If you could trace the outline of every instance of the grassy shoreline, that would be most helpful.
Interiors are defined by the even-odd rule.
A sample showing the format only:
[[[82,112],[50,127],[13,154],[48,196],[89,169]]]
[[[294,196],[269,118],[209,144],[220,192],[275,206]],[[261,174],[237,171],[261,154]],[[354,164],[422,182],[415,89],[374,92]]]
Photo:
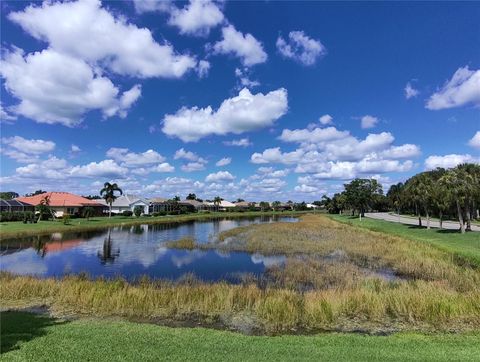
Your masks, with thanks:
[[[62,220],[48,221],[41,221],[36,224],[24,224],[21,222],[4,222],[0,224],[0,241],[6,239],[29,236],[50,234],[56,232],[71,232],[95,230],[102,229],[114,226],[129,226],[145,224],[179,223],[200,220],[207,220],[219,218],[269,216],[294,216],[303,214],[306,212],[297,211],[275,212],[237,212],[227,213],[223,212],[205,213],[152,217],[132,217],[116,216],[111,218],[105,217],[96,217],[88,219],[72,219],[68,225],[64,225]]]
[[[279,361],[306,360],[325,361],[402,361],[411,360],[440,362],[454,359],[468,362],[478,360],[478,345],[480,345],[480,334],[442,334],[428,335],[416,333],[401,333],[385,336],[333,333],[310,336],[281,336],[275,337],[247,336],[236,333],[200,328],[174,328],[112,320],[98,320],[84,319],[72,321],[63,321],[22,312],[13,312],[1,314],[1,340],[2,360],[8,361],[29,360],[85,360],[134,361],[143,360],[156,361],[160,360],[179,361],[191,360],[204,361]]]
[[[471,264],[480,268],[480,235],[474,232],[462,234],[454,230],[447,230],[433,229],[429,230],[425,227],[421,228],[415,226],[375,219],[364,218],[360,221],[358,217],[354,217],[342,215],[324,214],[334,220],[345,224],[359,228],[396,236],[431,245],[443,251],[450,253],[453,257]]]

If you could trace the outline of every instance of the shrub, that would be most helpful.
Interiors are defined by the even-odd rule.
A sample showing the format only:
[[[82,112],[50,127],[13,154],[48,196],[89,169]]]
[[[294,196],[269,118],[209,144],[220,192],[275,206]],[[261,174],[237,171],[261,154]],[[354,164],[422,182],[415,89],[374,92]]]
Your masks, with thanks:
[[[134,213],[136,217],[140,217],[142,215],[143,211],[144,211],[142,206],[135,206],[133,213]]]
[[[68,225],[70,221],[70,215],[68,213],[64,213],[62,217],[62,220],[64,225]]]
[[[151,214],[155,217],[161,216],[165,216],[168,214],[164,211],[159,211],[161,212],[155,212]]]
[[[133,212],[129,210],[126,210],[122,212],[122,216],[126,216],[128,217],[133,215]]]
[[[23,212],[1,212],[0,215],[0,222],[20,221],[23,221],[25,218],[25,213]]]

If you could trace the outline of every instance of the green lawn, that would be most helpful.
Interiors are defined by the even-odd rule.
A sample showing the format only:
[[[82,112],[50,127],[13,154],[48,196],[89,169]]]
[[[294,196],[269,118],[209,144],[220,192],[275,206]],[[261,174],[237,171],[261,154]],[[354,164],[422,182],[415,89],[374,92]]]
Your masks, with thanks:
[[[1,314],[1,360],[10,361],[133,361],[156,360],[180,361],[190,360],[227,361],[291,361],[298,360],[333,361],[478,361],[480,357],[480,334],[439,334],[435,335],[409,334],[397,334],[389,336],[371,336],[356,334],[321,334],[313,336],[287,336],[269,337],[247,336],[236,333],[198,328],[172,328],[118,321],[80,320],[69,322],[60,322],[45,316],[21,312],[6,312]]]
[[[420,228],[416,226],[366,218],[364,218],[360,221],[358,217],[354,218],[350,216],[328,214],[328,216],[338,221],[365,228],[372,230],[391,234],[423,242],[427,242],[454,255],[467,260],[471,263],[480,266],[480,233],[476,232],[472,232],[461,234],[455,230],[445,230]]]
[[[162,223],[184,222],[186,221],[208,219],[219,217],[247,217],[267,215],[277,215],[286,216],[299,214],[302,212],[286,212],[228,212],[200,213],[169,216],[147,217],[138,217],[112,216],[112,218],[104,217],[95,217],[88,220],[83,218],[71,219],[67,225],[64,225],[62,220],[46,221],[41,221],[35,224],[25,224],[22,222],[4,222],[0,223],[0,239],[34,235],[46,234],[54,232],[62,232],[91,230],[108,227],[108,226],[123,225],[151,224]]]

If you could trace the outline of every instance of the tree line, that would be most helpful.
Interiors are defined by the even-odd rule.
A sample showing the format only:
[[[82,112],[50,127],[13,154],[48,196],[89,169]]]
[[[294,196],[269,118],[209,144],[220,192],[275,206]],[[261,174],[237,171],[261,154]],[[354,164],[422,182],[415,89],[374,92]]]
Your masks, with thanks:
[[[479,218],[480,192],[480,164],[465,163],[449,169],[441,168],[416,174],[404,182],[392,185],[385,196],[380,184],[375,179],[362,179],[358,178],[344,185],[344,191],[337,193],[331,198],[325,195],[320,202],[330,213],[342,213],[350,209],[353,215],[358,214],[360,218],[369,210],[380,211],[394,210],[397,214],[412,214],[418,217],[419,226],[423,225],[422,218],[426,218],[426,226],[430,229],[430,218],[438,217],[441,229],[443,220],[448,219],[458,219],[460,233],[471,230],[472,220]]]

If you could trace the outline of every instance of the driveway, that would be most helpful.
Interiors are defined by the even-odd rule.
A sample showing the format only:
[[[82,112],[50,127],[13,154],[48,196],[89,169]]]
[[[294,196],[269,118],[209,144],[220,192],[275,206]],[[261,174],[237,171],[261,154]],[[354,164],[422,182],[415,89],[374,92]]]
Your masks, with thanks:
[[[384,212],[379,213],[365,213],[365,217],[393,222],[399,222],[403,224],[414,225],[418,225],[418,218],[407,217],[405,216],[400,216],[400,217],[396,214],[392,214]],[[444,229],[448,229],[459,230],[459,224],[451,221],[444,221],[442,225]],[[435,220],[431,220],[430,223],[431,227],[435,228],[439,228],[439,222]],[[480,227],[472,224],[472,231],[480,231]],[[422,225],[426,226],[427,222],[425,217],[422,217]]]

